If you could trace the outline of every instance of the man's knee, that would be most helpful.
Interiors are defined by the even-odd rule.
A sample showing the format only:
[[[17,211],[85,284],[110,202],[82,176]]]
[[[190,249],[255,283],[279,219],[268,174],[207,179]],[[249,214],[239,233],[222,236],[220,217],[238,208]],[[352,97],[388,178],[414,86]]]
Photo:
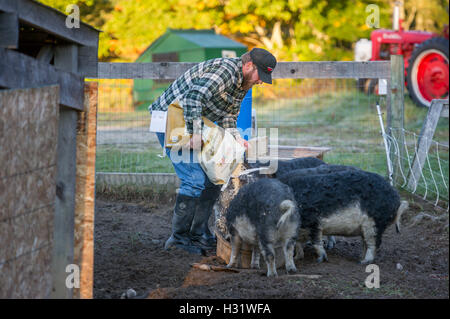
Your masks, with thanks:
[[[189,177],[185,176],[182,177],[184,178],[180,178],[181,180],[180,190],[179,193],[189,196],[194,197],[200,197],[205,187],[206,180],[207,178],[203,171],[198,171],[198,170],[192,172]]]

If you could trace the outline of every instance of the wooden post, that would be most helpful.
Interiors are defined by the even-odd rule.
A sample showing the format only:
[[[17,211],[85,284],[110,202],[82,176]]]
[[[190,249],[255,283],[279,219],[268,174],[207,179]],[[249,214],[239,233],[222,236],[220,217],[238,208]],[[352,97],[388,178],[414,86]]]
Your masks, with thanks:
[[[387,85],[386,104],[386,131],[387,135],[390,135],[391,133],[390,129],[391,127],[392,109],[391,111],[392,93],[391,86],[392,86],[391,82],[391,78],[390,76],[387,80]]]
[[[66,267],[73,263],[74,239],[74,220],[75,198],[76,162],[76,132],[78,115],[76,111],[61,105],[60,110],[58,135],[57,158],[56,198],[54,222],[54,241],[52,267],[53,285],[51,297],[60,299],[63,298],[72,298],[72,289],[66,287],[66,279],[69,273],[66,273]]]
[[[415,155],[411,171],[410,171],[408,183],[408,189],[415,193],[418,183],[421,177],[421,174],[434,134],[440,117],[448,117],[448,100],[432,100],[431,104],[421,130],[418,141],[417,151]]]
[[[403,169],[402,163],[405,156],[404,143],[404,134],[403,130],[404,126],[404,63],[402,55],[391,55],[391,75],[390,88],[391,92],[390,97],[391,97],[390,110],[388,118],[388,133],[396,142],[398,146],[398,150],[391,142],[390,155],[393,165],[393,176],[394,184],[402,183],[402,175],[400,170]]]
[[[44,63],[49,64],[51,61],[54,55],[54,53],[52,45],[46,45],[42,47],[38,53],[36,59]]]
[[[74,264],[74,222],[75,202],[76,180],[76,155],[77,145],[76,141],[77,131],[78,111],[64,106],[60,105],[60,111],[58,135],[57,160],[56,199],[54,225],[54,242],[52,268],[53,281],[53,285],[51,297],[61,299],[69,299],[73,297],[73,287],[66,286],[66,280],[69,275],[76,275],[76,272],[66,273],[66,266]],[[76,45],[55,46],[54,66],[62,71],[77,72],[78,64],[77,49]]]
[[[77,137],[77,169],[75,219],[75,230],[74,235],[75,239],[74,264],[80,266],[80,288],[74,288],[74,298],[89,299],[93,299],[93,284],[94,240],[94,211],[95,189],[95,167],[96,145],[96,127],[98,86],[97,82],[87,82],[85,85],[85,111],[81,112],[78,120]]]

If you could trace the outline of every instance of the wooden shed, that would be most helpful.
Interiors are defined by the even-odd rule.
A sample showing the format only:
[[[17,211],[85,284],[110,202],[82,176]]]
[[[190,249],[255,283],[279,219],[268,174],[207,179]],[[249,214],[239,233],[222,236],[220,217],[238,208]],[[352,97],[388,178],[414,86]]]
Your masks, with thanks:
[[[99,30],[83,23],[67,24],[67,15],[33,0],[0,0],[0,160],[1,164],[0,173],[0,298],[91,298],[93,287],[93,241],[95,162],[96,84],[85,85],[84,76],[97,76]]]
[[[247,46],[226,37],[222,35],[216,34],[214,30],[172,29],[168,29],[165,33],[151,44],[140,56],[136,61],[137,63],[146,62],[201,62],[209,59],[223,57],[238,57],[247,52]],[[135,104],[150,103],[161,94],[171,82],[170,80],[156,80],[144,79],[144,80],[134,80],[133,99]]]

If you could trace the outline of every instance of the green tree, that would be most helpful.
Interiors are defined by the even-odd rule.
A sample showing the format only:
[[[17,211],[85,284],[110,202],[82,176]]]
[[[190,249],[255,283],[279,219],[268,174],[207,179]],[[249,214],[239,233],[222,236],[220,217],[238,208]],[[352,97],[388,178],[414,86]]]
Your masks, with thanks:
[[[449,23],[448,10],[449,4],[449,0],[407,0],[405,1],[400,1],[403,7],[402,17],[403,21],[403,26],[405,30],[421,30],[439,33],[441,33],[444,25]]]
[[[377,4],[380,10],[380,27],[390,29],[392,25],[393,0],[132,0],[40,0],[44,3],[64,12],[67,5],[72,3],[79,4],[82,21],[88,23],[101,30],[99,48],[99,58],[103,61],[134,61],[146,48],[169,28],[181,29],[188,28],[202,29],[213,28],[219,33],[246,44],[250,47],[259,46],[270,50],[281,60],[288,61],[329,60],[352,60],[354,43],[361,38],[369,38],[373,29],[366,25],[367,12],[366,7],[370,4]],[[448,21],[448,0],[404,0],[405,26],[409,29],[420,29],[439,32]]]

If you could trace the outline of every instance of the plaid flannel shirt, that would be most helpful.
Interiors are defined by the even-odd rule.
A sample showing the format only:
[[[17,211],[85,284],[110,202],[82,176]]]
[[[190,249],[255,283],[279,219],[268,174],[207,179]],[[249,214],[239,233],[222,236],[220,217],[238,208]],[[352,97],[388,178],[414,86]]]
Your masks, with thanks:
[[[208,60],[198,64],[187,71],[170,85],[166,90],[154,103],[150,105],[149,110],[166,111],[171,103],[178,100],[183,109],[187,132],[192,135],[194,128],[194,122],[201,123],[201,116],[204,116],[224,128],[229,130],[235,137],[239,136],[239,132],[236,128],[237,117],[239,113],[241,103],[247,91],[240,88],[243,81],[242,62],[241,58],[219,58]]]

